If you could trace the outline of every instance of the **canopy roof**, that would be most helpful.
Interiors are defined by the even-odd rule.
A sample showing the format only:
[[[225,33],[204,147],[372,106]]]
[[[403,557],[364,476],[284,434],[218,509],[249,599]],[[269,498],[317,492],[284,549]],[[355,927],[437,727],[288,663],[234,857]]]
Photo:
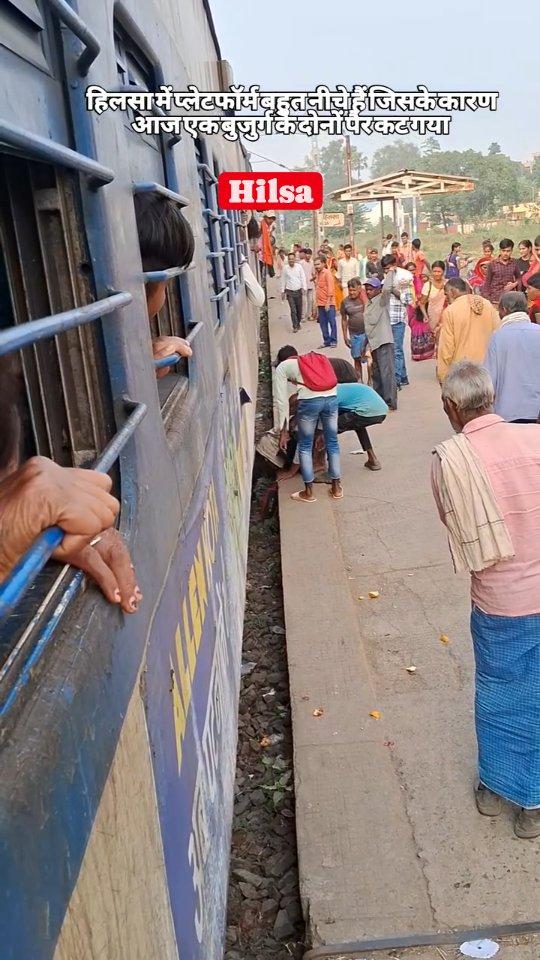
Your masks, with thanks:
[[[402,171],[387,175],[368,181],[358,182],[348,187],[341,188],[330,193],[330,198],[335,201],[348,202],[356,201],[365,202],[398,199],[403,199],[407,197],[470,191],[475,189],[475,181],[467,177],[403,170]]]

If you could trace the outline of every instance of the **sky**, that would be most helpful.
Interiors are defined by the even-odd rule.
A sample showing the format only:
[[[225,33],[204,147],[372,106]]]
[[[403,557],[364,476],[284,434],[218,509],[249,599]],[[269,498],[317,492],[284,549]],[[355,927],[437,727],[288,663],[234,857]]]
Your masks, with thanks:
[[[514,159],[524,161],[540,150],[540,126],[537,119],[540,100],[540,72],[539,68],[540,4],[537,0],[524,6],[504,0],[477,0],[471,3],[405,3],[401,0],[367,4],[359,0],[274,0],[265,6],[255,0],[209,0],[223,57],[231,63],[235,83],[259,84],[263,90],[310,90],[319,84],[384,84],[396,90],[415,90],[417,84],[425,84],[430,90],[459,91],[493,90],[501,92],[497,112],[454,113],[449,136],[439,138],[442,149],[475,149],[485,152],[494,140]],[[312,146],[307,136],[273,136],[245,146],[286,166],[300,165]],[[369,158],[378,147],[396,138],[365,136],[352,138],[352,143]],[[254,169],[273,169],[253,155]]]

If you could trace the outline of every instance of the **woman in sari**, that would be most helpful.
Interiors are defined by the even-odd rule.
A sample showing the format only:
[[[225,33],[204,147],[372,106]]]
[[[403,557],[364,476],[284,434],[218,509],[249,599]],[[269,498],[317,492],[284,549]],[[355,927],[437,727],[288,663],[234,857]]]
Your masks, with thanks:
[[[493,259],[494,247],[490,240],[485,240],[482,244],[483,254],[477,262],[469,279],[469,281],[474,293],[480,293],[485,282],[487,269],[489,262]]]
[[[431,330],[425,310],[420,305],[425,277],[417,274],[415,263],[411,261],[406,265],[406,269],[410,272],[413,278],[414,301],[407,308],[409,326],[411,331],[411,356],[413,361],[433,359],[435,352],[435,339]]]
[[[447,304],[445,293],[445,265],[443,261],[435,261],[432,265],[430,278],[423,285],[419,302],[420,309],[424,312],[431,331],[437,344],[442,320],[442,314]]]

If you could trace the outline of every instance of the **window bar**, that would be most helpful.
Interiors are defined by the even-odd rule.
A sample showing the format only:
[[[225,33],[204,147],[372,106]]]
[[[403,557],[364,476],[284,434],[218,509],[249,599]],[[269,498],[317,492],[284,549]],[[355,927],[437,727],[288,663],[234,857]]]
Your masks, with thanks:
[[[197,169],[203,173],[205,177],[209,182],[216,185],[218,181],[208,164],[199,162],[197,165]]]
[[[110,314],[119,308],[129,304],[132,300],[131,294],[127,292],[118,292],[108,297],[84,306],[43,318],[20,324],[0,332],[0,356],[23,348],[73,328],[78,327]]]
[[[234,290],[235,292],[240,281],[239,274],[239,259],[235,241],[235,235],[234,231],[235,225],[235,211],[231,211],[231,215],[226,217],[225,221],[229,244],[231,249],[231,274],[234,275],[235,281]]]
[[[0,626],[7,619],[45,565],[56,547],[60,545],[65,533],[59,526],[52,526],[43,531],[15,566],[0,588]],[[125,409],[129,414],[125,423],[107,445],[100,456],[93,465],[93,469],[106,474],[117,459],[121,451],[147,412],[146,404],[125,400]]]
[[[203,213],[215,221],[221,221],[226,219],[224,215],[214,212],[211,208],[205,207],[207,208],[203,208]]]
[[[228,291],[228,286],[226,286],[221,289],[219,293],[210,297],[211,302],[216,302],[220,301],[228,294],[229,290]]]
[[[175,353],[155,361],[154,364],[155,370],[166,366],[174,366],[182,359],[179,354]],[[203,326],[203,321],[199,321],[193,325],[186,338],[187,341],[190,347]]]
[[[186,267],[173,267],[161,270],[146,271],[142,273],[143,282],[166,282],[174,278],[182,275],[194,269],[195,269],[196,264],[191,264]]]
[[[99,41],[71,6],[64,0],[47,0],[48,5],[56,14],[61,22],[84,44],[85,48],[79,57],[77,63],[78,73],[83,77],[87,75],[90,67],[99,54],[101,49]]]
[[[178,203],[180,207],[185,207],[189,205],[189,200],[159,183],[149,181],[133,182],[133,189],[134,193],[156,193],[169,198]]]
[[[59,143],[32,133],[5,121],[0,121],[0,142],[23,153],[33,159],[39,160],[69,168],[90,176],[92,185],[99,187],[112,181],[115,176],[113,171],[94,160]]]

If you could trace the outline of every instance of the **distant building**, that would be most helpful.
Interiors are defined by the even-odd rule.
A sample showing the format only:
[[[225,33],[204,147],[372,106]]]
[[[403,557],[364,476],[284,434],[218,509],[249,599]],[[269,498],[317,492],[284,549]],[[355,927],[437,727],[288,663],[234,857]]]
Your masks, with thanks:
[[[514,221],[534,220],[538,221],[540,218],[540,195],[537,200],[513,205],[506,205],[502,208],[504,216],[507,220]]]

